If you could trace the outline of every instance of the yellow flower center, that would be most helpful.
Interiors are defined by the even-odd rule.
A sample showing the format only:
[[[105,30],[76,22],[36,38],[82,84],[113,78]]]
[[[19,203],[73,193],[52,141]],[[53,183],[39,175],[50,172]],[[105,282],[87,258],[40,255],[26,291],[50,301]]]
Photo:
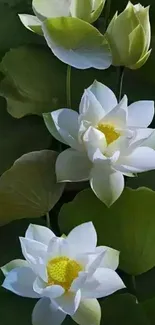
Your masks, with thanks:
[[[113,125],[105,124],[99,124],[98,126],[98,130],[99,130],[105,135],[107,143],[107,145],[111,144],[112,142],[116,140],[120,137],[120,133],[116,131]]]
[[[78,274],[82,269],[81,265],[79,264],[74,260],[72,260],[67,257],[58,257],[53,259],[52,259],[48,262],[47,267],[48,282],[48,286],[53,285],[59,285],[63,287],[66,291],[70,288],[73,281],[75,279],[78,277]]]

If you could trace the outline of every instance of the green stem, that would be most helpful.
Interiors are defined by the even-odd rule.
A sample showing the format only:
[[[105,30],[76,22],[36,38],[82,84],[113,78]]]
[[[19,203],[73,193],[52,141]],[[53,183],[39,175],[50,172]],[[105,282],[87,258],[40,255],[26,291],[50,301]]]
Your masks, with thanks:
[[[66,86],[67,102],[67,107],[70,108],[71,108],[71,67],[69,64],[67,67],[67,73],[66,82]]]
[[[109,19],[111,7],[111,0],[107,0],[106,4],[105,19],[105,32],[109,24]]]
[[[118,88],[117,92],[118,96],[118,100],[120,103],[120,101],[122,97],[122,89],[123,85],[124,73],[125,68],[122,66],[120,68],[119,66],[119,71],[118,84]]]
[[[46,225],[49,229],[51,227],[50,220],[49,212],[47,212],[46,215]]]

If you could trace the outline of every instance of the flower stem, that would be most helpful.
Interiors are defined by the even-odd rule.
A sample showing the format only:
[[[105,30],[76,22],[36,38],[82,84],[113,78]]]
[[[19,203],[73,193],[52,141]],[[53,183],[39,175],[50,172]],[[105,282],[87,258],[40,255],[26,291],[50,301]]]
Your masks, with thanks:
[[[118,97],[118,98],[119,103],[122,97],[122,91],[124,76],[124,71],[125,69],[122,65],[120,68],[119,66],[119,70],[118,83],[118,91],[117,89]]]
[[[105,19],[105,32],[109,24],[109,19],[111,7],[111,0],[107,0],[106,3]]]
[[[66,85],[66,89],[67,99],[67,107],[70,108],[71,108],[71,67],[69,64],[67,67]]]
[[[46,225],[49,229],[51,227],[50,220],[49,212],[47,212],[46,215]]]

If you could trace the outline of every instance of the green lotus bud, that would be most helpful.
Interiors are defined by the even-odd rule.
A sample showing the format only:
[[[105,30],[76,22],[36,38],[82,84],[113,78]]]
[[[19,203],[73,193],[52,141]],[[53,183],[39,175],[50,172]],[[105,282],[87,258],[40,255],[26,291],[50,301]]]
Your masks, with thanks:
[[[72,17],[74,17],[85,20],[86,21],[91,23],[95,21],[98,18],[102,11],[105,4],[106,0],[85,0],[87,1],[81,0],[73,0],[71,1],[70,12]]]
[[[106,0],[54,0],[33,0],[33,7],[34,11],[41,20],[48,18],[66,17],[69,16],[81,19],[90,23],[92,23],[98,18],[102,11],[105,4]]]
[[[151,39],[151,29],[149,17],[149,7],[143,7],[141,4],[133,5],[130,1],[127,6],[123,12],[119,15],[116,13],[109,25],[106,32],[106,36],[110,46],[112,54],[113,62],[113,66],[123,66],[127,67],[131,69],[137,69],[144,65],[147,60],[150,56],[151,50],[149,50]]]

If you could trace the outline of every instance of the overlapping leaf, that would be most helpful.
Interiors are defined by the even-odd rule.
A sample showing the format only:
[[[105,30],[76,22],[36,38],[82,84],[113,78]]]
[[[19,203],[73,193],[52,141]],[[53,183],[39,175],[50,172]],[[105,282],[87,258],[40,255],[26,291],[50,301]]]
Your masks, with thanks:
[[[66,99],[66,90],[64,86],[66,79],[66,66],[56,59],[51,52],[46,49],[39,47],[20,47],[20,48],[12,50],[5,55],[1,64],[1,70],[6,76],[0,86],[0,91],[3,96],[6,97],[8,106],[7,106],[9,113],[15,117],[19,118],[25,115],[32,114],[40,114],[43,112],[48,112],[58,108],[64,105],[65,107]]]
[[[62,233],[68,233],[74,226],[87,221],[93,221],[98,234],[98,241],[99,245],[107,245],[119,250],[121,252],[120,257],[120,268],[127,272],[127,273],[137,275],[147,271],[155,265],[155,237],[154,233],[155,225],[154,208],[155,192],[145,188],[141,188],[138,190],[125,189],[125,190],[119,200],[108,209],[102,202],[97,199],[91,190],[86,190],[78,194],[72,202],[64,205],[60,211],[59,222]]]
[[[42,216],[52,209],[59,199],[64,189],[64,185],[56,183],[55,168],[55,162],[57,155],[55,152],[48,150],[44,150],[39,152],[32,152],[27,154],[23,156],[15,162],[11,169],[6,172],[1,176],[0,181],[0,224],[4,224],[16,219],[35,217],[39,217]]]
[[[50,147],[52,138],[50,134],[46,128],[43,121],[41,117],[35,116],[30,116],[23,118],[19,120],[15,119],[8,114],[6,108],[6,103],[4,98],[0,97],[0,157],[1,155],[0,164],[0,176],[4,172],[11,167],[15,160],[19,158],[22,155],[28,152],[33,151],[45,149]]]

